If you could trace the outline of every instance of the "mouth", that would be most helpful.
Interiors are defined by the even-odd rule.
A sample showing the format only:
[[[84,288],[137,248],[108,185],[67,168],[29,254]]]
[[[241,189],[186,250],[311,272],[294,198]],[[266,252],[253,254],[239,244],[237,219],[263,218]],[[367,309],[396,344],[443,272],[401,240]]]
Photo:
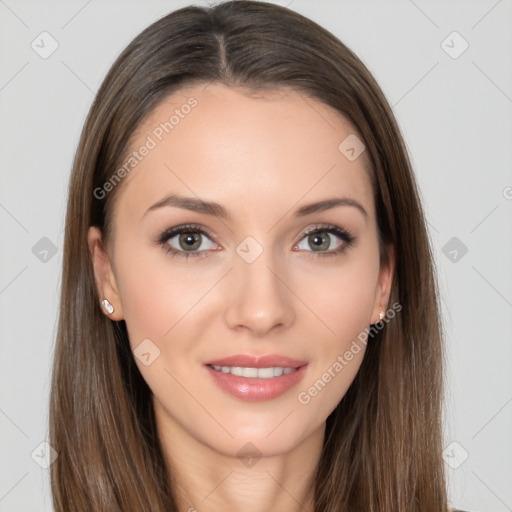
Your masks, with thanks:
[[[307,361],[295,359],[287,356],[276,354],[261,355],[241,354],[237,354],[220,359],[212,360],[205,362],[204,364],[214,367],[227,368],[260,368],[288,368],[295,369],[307,364]]]
[[[264,401],[274,399],[288,392],[300,382],[307,373],[308,361],[301,361],[281,356],[265,356],[261,357],[241,355],[205,363],[204,367],[212,380],[217,385],[219,389],[231,396],[246,401]]]
[[[262,367],[258,368],[254,367],[225,366],[207,365],[217,372],[221,372],[225,374],[230,374],[241,377],[252,379],[260,378],[261,379],[271,379],[275,377],[279,377],[283,375],[287,375],[298,370],[296,367]]]

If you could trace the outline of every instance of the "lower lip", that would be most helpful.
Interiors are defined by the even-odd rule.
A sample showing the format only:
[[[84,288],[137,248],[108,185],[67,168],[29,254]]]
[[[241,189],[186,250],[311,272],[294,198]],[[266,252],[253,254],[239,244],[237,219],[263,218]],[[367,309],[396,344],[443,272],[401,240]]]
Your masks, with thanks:
[[[247,378],[234,375],[230,373],[225,373],[217,371],[207,365],[204,365],[215,382],[222,390],[235,397],[243,400],[254,401],[263,401],[273,399],[283,394],[299,382],[304,377],[307,368],[307,364],[300,367],[295,371],[291,373],[268,379],[256,378]]]

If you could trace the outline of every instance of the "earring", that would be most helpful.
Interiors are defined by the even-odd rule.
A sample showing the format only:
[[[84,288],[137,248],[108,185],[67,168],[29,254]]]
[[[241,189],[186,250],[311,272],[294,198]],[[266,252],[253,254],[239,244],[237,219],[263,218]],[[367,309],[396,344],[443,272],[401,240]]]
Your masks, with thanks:
[[[110,314],[111,314],[114,312],[114,308],[110,302],[106,299],[104,299],[101,303],[105,310]]]
[[[382,310],[379,315],[379,319],[382,320],[384,317],[384,313]]]

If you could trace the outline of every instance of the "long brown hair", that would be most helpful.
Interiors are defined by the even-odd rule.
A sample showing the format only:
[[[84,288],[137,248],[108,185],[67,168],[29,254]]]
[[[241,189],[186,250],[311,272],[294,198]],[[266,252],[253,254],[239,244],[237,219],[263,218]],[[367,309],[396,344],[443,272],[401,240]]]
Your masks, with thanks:
[[[442,334],[434,269],[424,215],[406,148],[388,102],[367,68],[340,40],[314,22],[286,8],[262,2],[233,1],[206,8],[194,6],[180,9],[158,20],[136,37],[115,61],[98,92],[86,120],[75,157],[70,183],[66,222],[60,312],[51,389],[50,420],[50,442],[59,455],[51,467],[51,488],[56,512],[177,511],[171,471],[166,465],[156,431],[150,391],[134,362],[124,321],[114,322],[101,313],[87,241],[88,227],[95,225],[107,233],[113,202],[119,187],[100,199],[93,192],[107,182],[120,164],[139,123],[164,97],[190,84],[217,82],[254,91],[291,87],[336,109],[350,121],[364,142],[371,167],[380,241],[393,246],[397,264],[389,303],[400,303],[402,311],[371,339],[358,374],[343,399],[327,419],[325,441],[314,482],[315,512],[358,510],[369,512],[441,512],[448,511],[442,455]]]

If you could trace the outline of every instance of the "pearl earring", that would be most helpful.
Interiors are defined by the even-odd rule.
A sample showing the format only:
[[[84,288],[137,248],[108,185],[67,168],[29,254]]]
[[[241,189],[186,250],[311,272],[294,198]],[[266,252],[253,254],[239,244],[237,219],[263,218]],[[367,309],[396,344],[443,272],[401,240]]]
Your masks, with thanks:
[[[382,320],[384,317],[384,313],[382,310],[379,315],[379,319]]]
[[[110,302],[106,299],[104,299],[101,304],[108,313],[111,314],[114,312],[114,308]]]

